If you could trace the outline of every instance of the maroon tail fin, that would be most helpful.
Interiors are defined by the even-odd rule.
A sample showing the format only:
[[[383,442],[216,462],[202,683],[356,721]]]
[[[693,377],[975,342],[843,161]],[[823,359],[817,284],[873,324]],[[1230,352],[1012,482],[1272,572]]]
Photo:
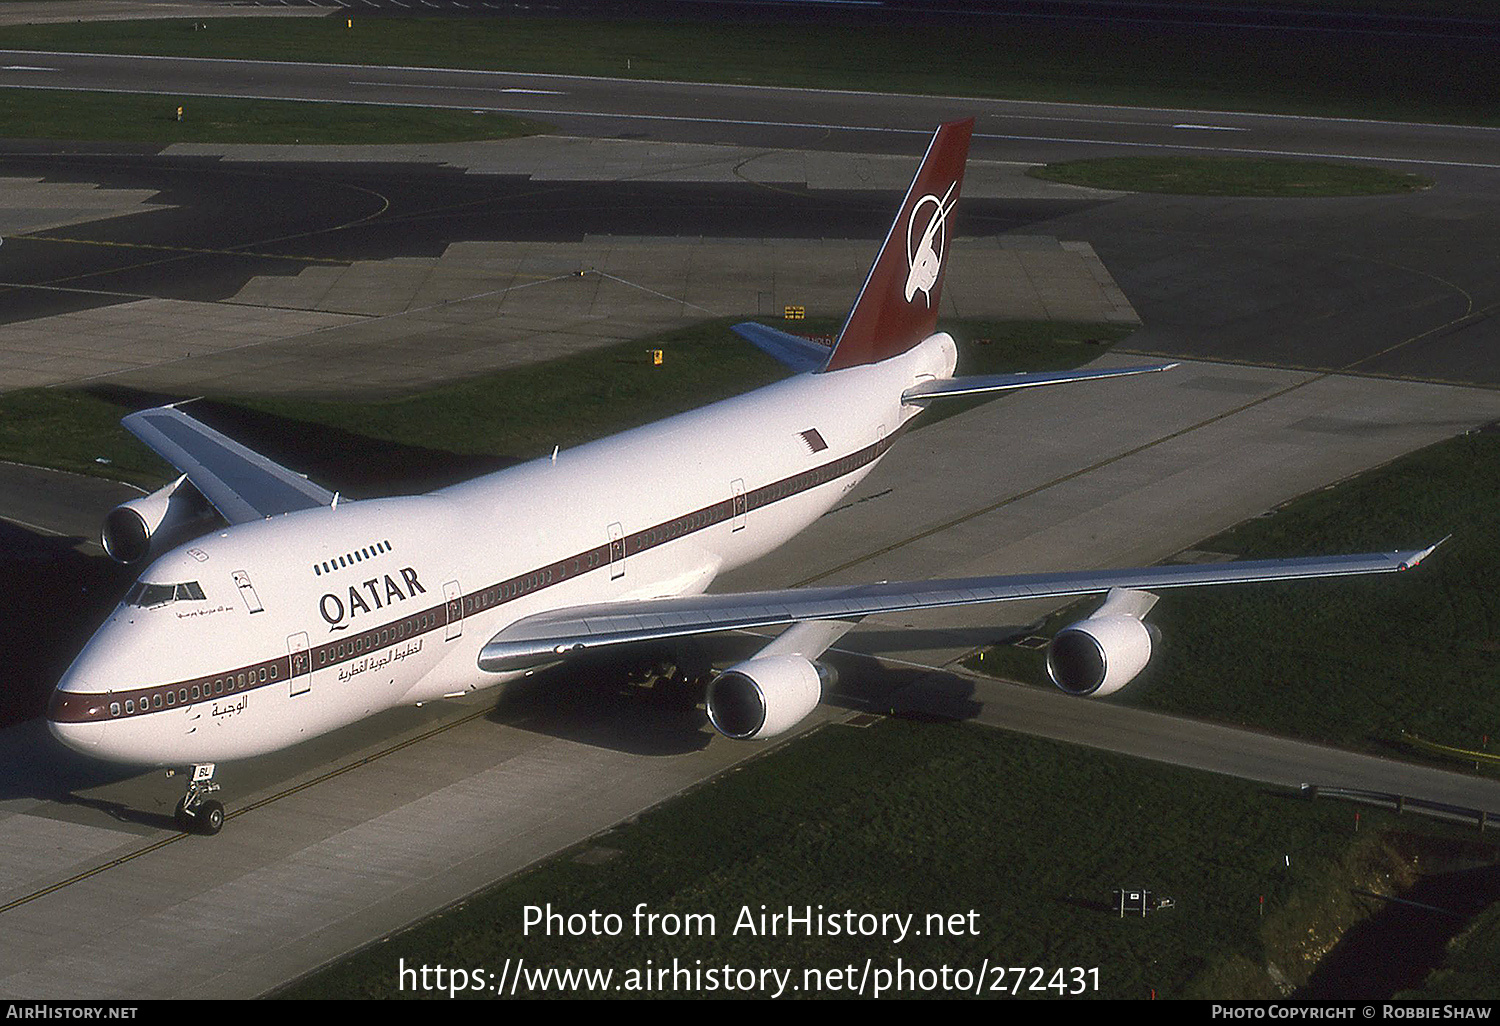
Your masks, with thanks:
[[[825,370],[835,370],[877,362],[906,351],[934,333],[948,248],[954,236],[952,211],[959,197],[974,122],[973,118],[941,125],[934,136],[890,230],[838,338]]]

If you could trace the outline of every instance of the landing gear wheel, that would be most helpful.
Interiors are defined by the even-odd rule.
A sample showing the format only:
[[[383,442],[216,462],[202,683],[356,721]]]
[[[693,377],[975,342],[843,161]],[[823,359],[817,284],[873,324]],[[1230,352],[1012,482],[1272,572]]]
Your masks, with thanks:
[[[217,801],[207,800],[207,796],[220,788],[213,780],[214,764],[198,764],[193,767],[193,778],[188,786],[187,793],[176,806],[175,819],[179,827],[186,832],[211,836],[217,834],[222,828],[225,816],[223,805]]]

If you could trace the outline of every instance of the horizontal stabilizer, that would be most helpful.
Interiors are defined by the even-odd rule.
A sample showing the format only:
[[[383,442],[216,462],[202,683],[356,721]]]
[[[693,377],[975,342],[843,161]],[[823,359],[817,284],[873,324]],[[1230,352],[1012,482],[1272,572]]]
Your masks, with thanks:
[[[788,590],[636,600],[550,610],[522,618],[499,632],[483,647],[477,663],[482,670],[494,672],[532,666],[595,647],[813,620],[850,620],[866,616],[971,604],[1104,593],[1117,589],[1144,590],[1395,572],[1412,568],[1433,550],[1428,549],[1212,564],[1171,565],[1121,570],[1081,571],[792,589]]]
[[[1166,371],[1176,367],[1177,363],[1101,369],[1048,372],[1028,372],[994,375],[973,376],[927,381],[905,391],[902,397],[904,402],[921,403],[937,399],[968,396],[1033,387]]]
[[[733,326],[731,330],[798,373],[816,372],[822,369],[829,360],[830,348],[807,338],[753,322],[743,322]]]

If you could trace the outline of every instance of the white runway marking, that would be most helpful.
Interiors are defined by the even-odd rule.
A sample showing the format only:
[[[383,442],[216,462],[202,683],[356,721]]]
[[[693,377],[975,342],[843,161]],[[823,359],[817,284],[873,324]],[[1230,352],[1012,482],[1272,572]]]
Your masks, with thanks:
[[[349,85],[373,87],[453,91],[466,91],[495,92],[511,94],[550,95],[567,95],[565,91],[512,87],[464,86],[429,84],[413,84],[397,82],[385,82],[365,80],[350,80]]]
[[[1218,131],[1237,131],[1241,132],[1250,130],[1246,128],[1220,125],[1198,124],[1181,123],[1170,126],[1174,129]]]

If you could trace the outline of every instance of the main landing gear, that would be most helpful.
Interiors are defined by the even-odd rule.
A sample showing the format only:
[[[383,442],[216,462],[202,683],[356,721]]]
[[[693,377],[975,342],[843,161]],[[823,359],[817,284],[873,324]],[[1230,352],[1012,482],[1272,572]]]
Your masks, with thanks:
[[[208,795],[219,790],[220,786],[212,780],[215,769],[215,764],[195,764],[186,795],[177,805],[175,819],[180,828],[189,833],[198,833],[211,836],[217,834],[222,828],[225,816],[223,804],[215,800],[206,800]]]

